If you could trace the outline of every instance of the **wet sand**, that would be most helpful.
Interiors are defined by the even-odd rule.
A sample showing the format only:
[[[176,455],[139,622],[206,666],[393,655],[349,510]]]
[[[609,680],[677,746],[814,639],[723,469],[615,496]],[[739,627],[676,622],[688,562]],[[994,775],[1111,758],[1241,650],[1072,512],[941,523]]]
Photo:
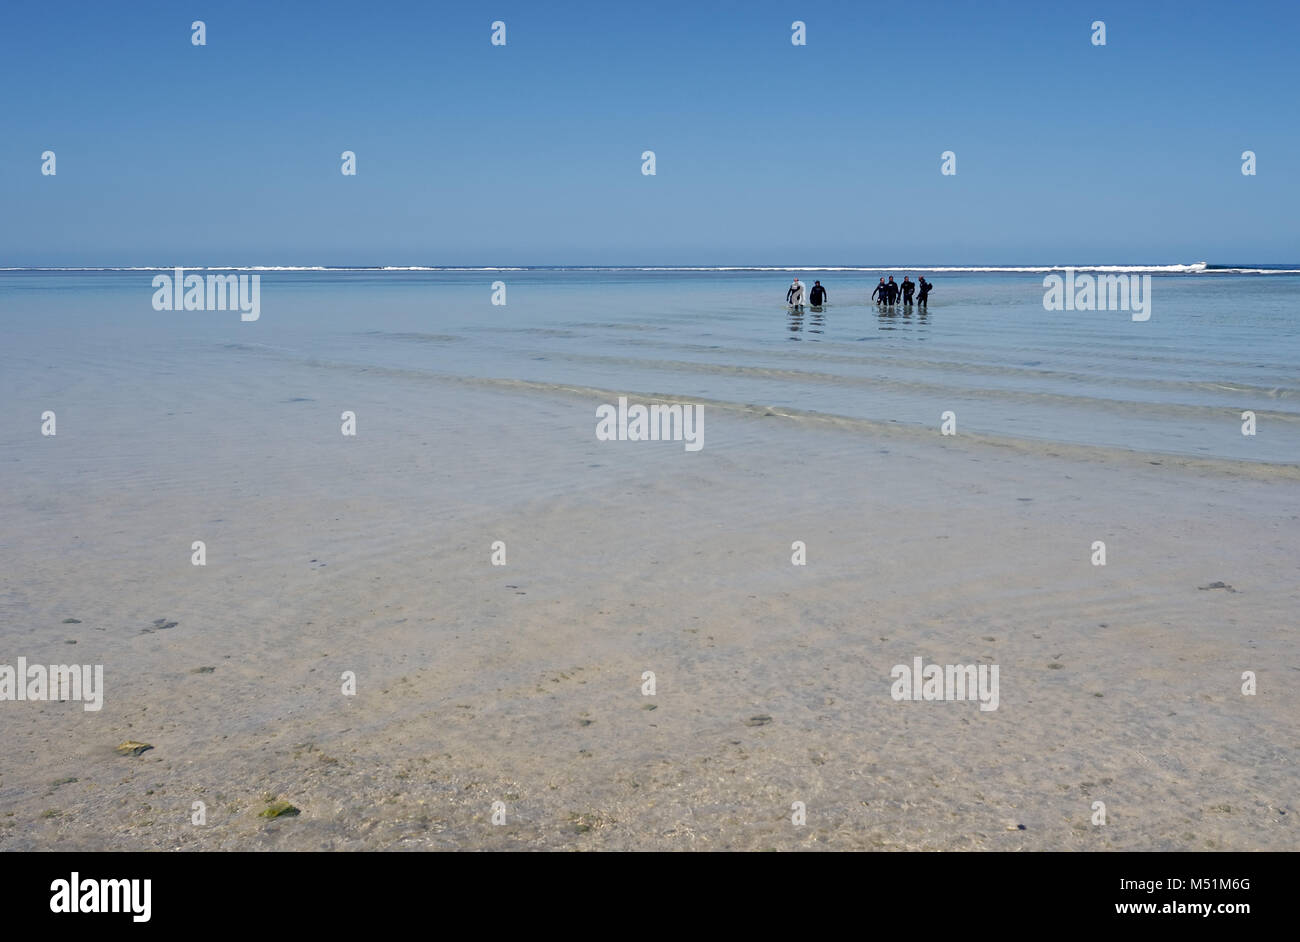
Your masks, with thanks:
[[[996,441],[873,425],[705,406],[705,448],[690,454],[677,442],[596,442],[595,406],[632,391],[559,391],[297,365],[223,379],[215,363],[135,378],[88,372],[53,439],[29,441],[7,426],[0,662],[104,664],[106,693],[99,713],[72,703],[1,702],[0,849],[877,849],[1294,850],[1299,736],[1300,479],[1293,469]],[[999,665],[1000,707],[984,713],[973,702],[894,702],[889,669],[919,656],[929,663]],[[276,799],[301,811],[275,820],[258,816]],[[342,410],[358,413],[357,438],[339,435]],[[112,751],[124,739],[153,745],[136,758]],[[207,566],[190,565],[191,541],[207,542]],[[1107,566],[1091,565],[1092,541],[1106,541]],[[807,543],[807,566],[790,564],[794,540]],[[1256,671],[1258,695],[1243,696],[1241,674]],[[491,566],[492,542],[506,543],[507,565]],[[807,825],[791,824],[792,802],[806,804]],[[356,696],[341,693],[343,672],[356,673]],[[655,672],[656,695],[642,695],[643,671]],[[1094,801],[1105,802],[1107,824],[1092,825]],[[206,824],[191,823],[194,801],[205,802]]]

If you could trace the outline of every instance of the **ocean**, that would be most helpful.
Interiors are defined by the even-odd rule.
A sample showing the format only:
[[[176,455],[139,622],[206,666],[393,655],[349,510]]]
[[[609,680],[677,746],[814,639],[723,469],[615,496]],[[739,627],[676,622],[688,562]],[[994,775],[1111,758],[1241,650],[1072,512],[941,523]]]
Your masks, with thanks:
[[[132,384],[112,382],[164,367],[182,374],[199,365],[214,366],[235,386],[292,365],[408,373],[518,387],[578,389],[758,407],[806,420],[824,415],[939,429],[943,413],[953,412],[957,434],[1289,465],[1300,459],[1300,273],[1294,266],[1104,268],[1150,276],[1150,318],[1139,322],[1126,311],[1046,310],[1043,267],[778,268],[240,269],[260,277],[260,315],[245,323],[237,311],[157,311],[152,305],[154,269],[7,270],[0,272],[3,382],[7,400],[42,408],[76,397],[87,375],[97,375],[96,407],[129,409]],[[879,277],[925,274],[934,285],[928,310],[877,307],[868,298]],[[825,283],[830,304],[822,311],[786,309],[784,293],[792,275]],[[11,444],[36,416],[10,412],[5,438]],[[1243,434],[1243,412],[1254,413],[1255,435]]]
[[[74,702],[2,702],[7,761],[0,761],[0,850],[540,849],[1277,850],[1295,848],[1297,711],[1284,689],[1299,661],[1294,623],[1300,553],[1299,272],[1150,271],[1150,313],[1044,309],[1044,271],[935,271],[928,312],[870,304],[873,270],[261,270],[256,321],[235,310],[155,310],[155,270],[0,272],[0,571],[0,664],[102,666],[102,710]],[[640,404],[663,396],[702,404],[702,442],[608,440],[597,435],[597,410],[623,397]],[[998,668],[997,705],[898,700],[894,671],[917,664]],[[826,282],[831,304],[822,312],[785,308],[792,274]],[[283,821],[262,816],[276,800],[302,812]],[[1114,810],[1113,826],[1093,826],[1097,800]],[[807,827],[791,826],[794,801],[806,803]]]

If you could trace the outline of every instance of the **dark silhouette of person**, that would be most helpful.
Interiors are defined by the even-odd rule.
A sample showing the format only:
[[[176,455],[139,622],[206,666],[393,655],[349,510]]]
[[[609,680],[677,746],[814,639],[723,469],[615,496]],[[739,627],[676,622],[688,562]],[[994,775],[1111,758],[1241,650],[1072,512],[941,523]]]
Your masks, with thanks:
[[[809,300],[812,306],[821,306],[827,298],[827,293],[825,289],[821,284],[819,280],[816,280],[809,294]]]
[[[901,289],[903,304],[909,307],[913,302],[913,295],[915,288],[915,283],[911,282],[909,276],[906,275],[900,287]]]
[[[928,295],[934,285],[926,280],[923,275],[919,277],[918,295],[917,304],[922,307],[928,307]]]
[[[886,303],[887,287],[884,277],[882,277],[871,296],[873,300],[877,300],[878,305]]]
[[[893,276],[890,276],[886,287],[888,299],[888,304],[893,305],[897,299],[898,293],[898,287],[894,280]]]

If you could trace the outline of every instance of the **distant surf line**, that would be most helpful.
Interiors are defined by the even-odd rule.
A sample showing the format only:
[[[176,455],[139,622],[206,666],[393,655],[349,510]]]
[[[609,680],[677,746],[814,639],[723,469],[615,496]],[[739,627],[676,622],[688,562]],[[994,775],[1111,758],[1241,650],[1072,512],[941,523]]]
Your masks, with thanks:
[[[1203,261],[1189,264],[1141,265],[938,266],[934,265],[888,266],[574,266],[561,265],[541,266],[334,266],[312,265],[290,266],[263,265],[241,266],[184,266],[189,271],[317,273],[433,273],[570,272],[615,273],[626,272],[679,273],[759,273],[838,272],[842,273],[925,272],[959,274],[1039,274],[1072,270],[1079,272],[1209,275],[1220,274],[1300,274],[1300,269],[1270,266],[1213,266]],[[158,266],[132,266],[0,267],[0,272],[33,273],[98,273],[163,272],[173,270],[174,265]]]

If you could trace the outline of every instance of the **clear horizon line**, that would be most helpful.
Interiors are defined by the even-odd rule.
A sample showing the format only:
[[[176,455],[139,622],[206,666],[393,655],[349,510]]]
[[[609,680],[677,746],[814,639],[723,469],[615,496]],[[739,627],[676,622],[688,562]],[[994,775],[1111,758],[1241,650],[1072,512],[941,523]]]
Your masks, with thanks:
[[[1289,267],[1287,263],[1263,262],[1234,265],[1211,265],[1202,261],[1190,263],[1142,263],[1000,264],[826,265],[670,265],[648,264],[605,265],[574,264],[473,266],[469,265],[194,265],[75,265],[53,266],[0,266],[0,272],[166,272],[180,269],[188,271],[343,272],[482,272],[557,271],[770,272],[832,272],[921,271],[987,273],[1034,273],[1071,270],[1082,271],[1138,271],[1175,273],[1228,272],[1300,273],[1300,263]]]

